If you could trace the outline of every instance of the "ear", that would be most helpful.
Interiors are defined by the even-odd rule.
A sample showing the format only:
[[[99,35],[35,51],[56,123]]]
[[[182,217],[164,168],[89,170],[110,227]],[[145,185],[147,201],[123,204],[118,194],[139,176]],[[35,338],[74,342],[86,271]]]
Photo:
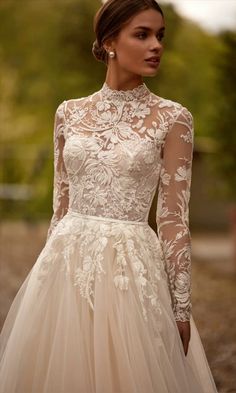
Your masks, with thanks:
[[[115,48],[115,40],[114,38],[111,38],[107,39],[105,42],[104,40],[103,47],[107,52],[111,50],[114,50]]]

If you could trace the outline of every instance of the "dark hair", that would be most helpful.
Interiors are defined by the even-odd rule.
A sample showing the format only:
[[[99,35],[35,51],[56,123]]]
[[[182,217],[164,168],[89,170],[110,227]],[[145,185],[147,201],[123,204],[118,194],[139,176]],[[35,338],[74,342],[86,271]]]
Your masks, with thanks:
[[[98,11],[95,16],[94,21],[94,31],[96,36],[96,40],[93,44],[92,52],[94,56],[97,60],[101,61],[107,64],[108,58],[106,50],[102,47],[105,41],[110,38],[115,38],[119,33],[125,23],[132,17],[136,14],[140,12],[151,8],[157,10],[164,17],[163,11],[159,5],[155,0],[108,0]]]

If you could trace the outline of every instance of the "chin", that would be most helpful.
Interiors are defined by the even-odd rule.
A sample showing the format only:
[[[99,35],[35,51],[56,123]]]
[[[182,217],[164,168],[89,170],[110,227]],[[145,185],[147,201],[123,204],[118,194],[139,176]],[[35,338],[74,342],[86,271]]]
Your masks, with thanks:
[[[159,69],[159,66],[155,67],[157,68],[146,67],[142,67],[142,70],[141,75],[144,76],[148,76],[146,77],[151,76],[149,77],[154,76],[158,73]]]
[[[151,70],[147,71],[147,70],[143,72],[142,71],[142,76],[146,77],[151,76],[149,77],[156,76],[157,72],[158,74],[158,69],[155,70]]]

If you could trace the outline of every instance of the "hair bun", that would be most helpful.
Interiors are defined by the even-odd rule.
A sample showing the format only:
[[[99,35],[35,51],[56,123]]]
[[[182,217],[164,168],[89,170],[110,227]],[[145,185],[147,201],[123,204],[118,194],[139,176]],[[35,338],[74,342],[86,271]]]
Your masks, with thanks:
[[[98,40],[94,41],[92,48],[92,52],[96,60],[101,61],[105,63],[106,63],[107,54],[105,49],[101,46],[99,46],[97,41]]]

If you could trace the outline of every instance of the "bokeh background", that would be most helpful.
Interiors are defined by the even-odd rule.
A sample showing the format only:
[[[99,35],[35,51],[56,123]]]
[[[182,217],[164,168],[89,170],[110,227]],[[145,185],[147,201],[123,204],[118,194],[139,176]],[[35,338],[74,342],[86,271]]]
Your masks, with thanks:
[[[191,199],[190,206],[190,224],[192,243],[193,312],[219,392],[223,393],[236,392],[236,315],[235,311],[236,293],[236,170],[236,11],[235,0],[174,0],[164,1],[159,2],[165,14],[166,23],[165,50],[159,73],[155,78],[145,78],[145,83],[157,95],[177,101],[186,106],[194,115],[195,137]],[[1,260],[0,325],[2,325],[13,299],[44,245],[52,209],[53,145],[53,122],[56,108],[63,100],[85,96],[102,87],[107,67],[93,58],[91,48],[94,40],[93,17],[100,4],[97,0],[0,0],[0,199],[0,254]],[[150,215],[150,224],[155,228],[155,198]]]

